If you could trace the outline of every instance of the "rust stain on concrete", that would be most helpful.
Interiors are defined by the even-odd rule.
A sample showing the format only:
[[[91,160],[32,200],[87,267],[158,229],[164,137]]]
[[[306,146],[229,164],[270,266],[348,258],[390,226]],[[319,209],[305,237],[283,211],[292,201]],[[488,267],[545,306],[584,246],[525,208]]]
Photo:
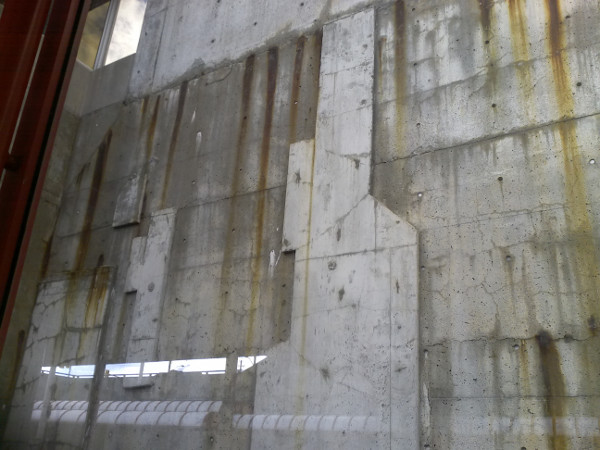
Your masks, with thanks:
[[[262,271],[261,266],[263,260],[262,255],[264,228],[264,220],[266,199],[271,136],[275,95],[277,84],[278,62],[278,48],[274,47],[268,51],[267,62],[267,79],[265,113],[261,146],[258,191],[258,201],[255,216],[256,225],[253,242],[255,242],[254,252],[252,256],[251,271],[252,276],[251,285],[251,298],[248,320],[248,327],[246,339],[248,355],[254,344],[254,333],[256,314],[259,304],[260,284]]]
[[[530,61],[529,40],[527,29],[527,19],[524,7],[525,0],[508,0],[509,21],[513,56],[516,63],[515,67],[520,84],[520,91],[523,98],[524,106],[526,112],[528,123],[532,122],[535,116],[535,100],[533,96],[534,85],[532,79],[529,61]]]
[[[491,12],[493,4],[493,0],[478,0],[478,3],[480,11],[480,19],[484,33],[485,35],[489,37],[489,33],[491,25]]]
[[[40,268],[40,272],[39,279],[42,279],[47,275],[50,258],[53,240],[54,236],[54,232],[53,232],[47,242],[44,243],[44,250]]]
[[[304,261],[304,280],[303,304],[301,330],[301,338],[299,354],[302,359],[306,352],[307,322],[308,315],[309,287],[310,251],[310,245],[312,228],[313,196],[314,176],[316,149],[313,144],[311,164],[311,174],[309,188],[309,200],[306,239]],[[304,392],[305,378],[304,359],[301,360],[300,367],[300,373],[298,379],[298,393]],[[299,394],[295,410],[296,414],[301,414],[304,410],[304,398]]]
[[[236,147],[235,162],[231,179],[230,202],[223,254],[220,278],[220,289],[218,311],[218,315],[215,325],[214,353],[220,355],[228,351],[227,344],[223,341],[225,315],[228,309],[233,271],[233,250],[236,239],[235,228],[240,179],[244,156],[244,152],[248,130],[250,100],[254,75],[255,55],[251,55],[246,58],[241,89],[240,121]]]
[[[399,0],[395,2],[394,11],[394,30],[395,34],[394,57],[395,85],[395,92],[396,100],[395,104],[396,122],[396,143],[400,157],[402,157],[406,151],[404,142],[405,140],[404,120],[405,116],[404,105],[404,99],[406,91],[407,76],[406,69],[406,13],[404,0]]]
[[[549,440],[550,447],[555,450],[560,450],[567,449],[567,440],[562,431],[558,429],[557,424],[561,419],[567,415],[567,408],[565,404],[566,392],[564,377],[561,366],[561,359],[552,336],[547,331],[543,330],[536,336],[540,357],[540,367],[546,395],[546,411],[552,422],[552,435]]]
[[[88,295],[86,299],[86,306],[84,324],[85,328],[93,328],[102,324],[105,299],[108,288],[110,275],[110,267],[100,266],[95,269],[93,274],[92,283],[88,291]]]
[[[153,147],[156,128],[158,117],[159,106],[161,97],[159,94],[156,99],[153,112],[150,123],[148,128],[146,146],[146,162],[148,162],[150,158]]]
[[[176,115],[168,153],[166,166],[165,169],[165,179],[163,185],[161,200],[161,209],[165,207],[166,197],[167,195],[171,177],[173,160],[177,145],[181,126],[181,120],[183,113],[188,86],[188,82],[184,81],[181,86],[179,92],[179,96]]]
[[[492,41],[493,35],[492,31],[494,18],[493,11],[494,0],[477,0],[480,13],[480,21],[482,29],[483,49],[487,59],[486,84],[492,97],[496,95],[495,94],[497,83],[497,73],[496,62],[498,58],[497,55],[497,47]]]
[[[513,50],[514,58],[517,61],[527,61],[530,59],[529,52],[529,40],[527,30],[526,16],[524,9],[524,0],[508,0],[509,21],[511,36],[511,42]]]
[[[305,45],[307,40],[305,36],[301,36],[296,43],[296,49],[294,61],[291,95],[290,96],[290,109],[289,142],[291,143],[298,140],[297,133],[297,128],[299,96],[303,62]]]
[[[525,339],[520,339],[519,351],[520,385],[520,395],[523,397],[531,395],[530,375],[530,371],[528,355],[527,342]]]
[[[88,249],[91,232],[91,227],[96,209],[109,151],[112,138],[112,130],[109,129],[102,142],[98,148],[90,190],[82,229],[74,263],[73,271],[76,272],[82,269]]]
[[[600,250],[595,243],[592,223],[587,206],[588,201],[582,159],[580,152],[575,121],[566,119],[572,118],[574,114],[574,100],[569,66],[566,60],[564,28],[562,25],[560,0],[545,0],[545,4],[548,22],[547,39],[557,107],[562,121],[557,125],[562,149],[565,183],[566,217],[568,237],[572,244],[574,256],[573,266],[577,268],[575,272],[578,290],[583,296],[583,307],[587,316],[600,314],[598,295],[600,291]]]

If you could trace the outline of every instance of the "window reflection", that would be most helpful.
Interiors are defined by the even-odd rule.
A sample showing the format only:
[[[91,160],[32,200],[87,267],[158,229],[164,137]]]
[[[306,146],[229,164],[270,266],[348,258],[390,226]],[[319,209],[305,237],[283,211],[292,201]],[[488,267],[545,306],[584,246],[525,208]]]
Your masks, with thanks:
[[[206,358],[202,359],[196,359],[131,363],[109,364],[105,366],[105,377],[116,378],[150,377],[169,372],[198,373],[209,375],[225,374],[226,370],[226,358]],[[95,365],[74,365],[72,366],[59,366],[54,368],[50,366],[45,366],[41,368],[41,373],[45,374],[77,379],[86,379],[93,378],[95,369]],[[251,368],[255,365],[267,358],[263,355],[256,356],[245,356],[237,358],[237,373],[243,372]]]
[[[93,70],[98,53],[100,43],[105,27],[106,20],[110,4],[110,1],[109,1],[89,11],[86,21],[77,57],[80,61]]]
[[[111,40],[106,59],[106,64],[109,64],[119,59],[123,58],[136,52],[140,36],[147,0],[120,0],[119,8],[115,23]]]

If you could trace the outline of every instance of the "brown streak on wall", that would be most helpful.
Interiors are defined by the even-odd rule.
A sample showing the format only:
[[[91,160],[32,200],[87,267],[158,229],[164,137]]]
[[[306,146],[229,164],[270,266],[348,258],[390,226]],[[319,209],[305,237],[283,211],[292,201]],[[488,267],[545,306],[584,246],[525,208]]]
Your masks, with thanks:
[[[549,442],[552,449],[557,450],[562,450],[567,448],[567,441],[561,430],[557,429],[557,420],[560,424],[562,418],[566,416],[567,410],[565,403],[566,393],[564,377],[561,367],[561,359],[551,335],[543,329],[536,337],[540,355],[540,367],[546,395],[546,411],[552,420],[552,435]]]
[[[153,147],[156,128],[158,116],[158,113],[161,96],[159,94],[156,99],[154,108],[147,134],[146,149],[146,154],[145,152],[146,160],[146,164],[149,161]]]
[[[165,179],[163,185],[161,200],[161,209],[165,207],[166,198],[170,182],[173,160],[177,145],[181,126],[181,120],[183,113],[185,101],[187,93],[188,83],[186,79],[181,85],[179,92],[179,96],[176,115],[172,135],[168,153],[166,166],[165,169]]]
[[[290,99],[290,121],[289,142],[291,143],[297,141],[297,122],[299,97],[302,69],[305,44],[307,40],[305,36],[301,36],[296,43],[296,50],[295,54],[292,84]]]
[[[493,3],[493,0],[478,0],[479,7],[480,11],[480,19],[484,33],[485,35],[489,37],[489,33],[491,25],[491,11]]]
[[[251,55],[246,58],[241,92],[240,121],[238,136],[236,146],[235,164],[233,169],[230,196],[231,196],[225,238],[220,278],[220,289],[218,311],[215,327],[214,351],[215,355],[221,355],[228,350],[223,338],[224,334],[224,321],[229,303],[231,285],[233,270],[233,250],[236,236],[234,228],[236,221],[238,194],[246,140],[248,131],[250,99],[254,74],[255,55]]]
[[[258,192],[258,202],[255,217],[255,221],[256,227],[253,242],[256,243],[251,265],[251,300],[248,321],[248,328],[246,338],[247,352],[249,355],[254,343],[254,333],[256,314],[259,304],[259,300],[261,276],[262,252],[264,228],[264,219],[266,199],[266,192],[269,162],[271,133],[272,129],[274,101],[277,84],[278,62],[278,48],[274,47],[268,51],[268,69],[265,114],[261,146]]]
[[[39,279],[43,279],[47,274],[49,262],[51,254],[52,245],[54,234],[53,232],[47,242],[44,243],[44,250],[43,257],[41,263]]]
[[[110,268],[105,266],[95,268],[91,284],[86,301],[86,305],[84,325],[85,328],[93,328],[102,324],[102,316],[99,317],[98,314],[104,312],[104,304],[110,276]]]
[[[107,159],[112,137],[112,130],[109,129],[102,142],[98,148],[90,190],[83,225],[73,268],[73,272],[77,272],[82,269],[88,249],[91,232],[91,228],[98,201],[101,186],[106,166]]]
[[[404,99],[406,91],[407,78],[406,65],[406,13],[404,0],[398,0],[395,4],[394,29],[395,33],[394,60],[395,75],[396,113],[396,143],[400,158],[404,156],[407,150],[404,145],[404,119],[405,115],[404,108]]]
[[[522,95],[528,123],[533,123],[535,112],[535,100],[533,96],[534,83],[533,83],[530,70],[530,63],[529,40],[527,29],[526,15],[524,8],[524,0],[509,0],[508,4],[511,39],[511,44],[513,52],[513,57],[516,63],[516,72],[520,82],[520,91]]]
[[[582,156],[580,153],[575,120],[568,120],[574,116],[574,100],[569,67],[565,59],[565,43],[564,30],[562,25],[560,0],[545,0],[548,23],[547,34],[554,88],[558,111],[563,121],[557,124],[562,150],[564,171],[566,210],[566,221],[568,236],[572,243],[573,265],[576,269],[575,274],[579,292],[582,296],[584,314],[588,317],[600,313],[597,296],[600,291],[600,254],[587,207],[588,202]]]

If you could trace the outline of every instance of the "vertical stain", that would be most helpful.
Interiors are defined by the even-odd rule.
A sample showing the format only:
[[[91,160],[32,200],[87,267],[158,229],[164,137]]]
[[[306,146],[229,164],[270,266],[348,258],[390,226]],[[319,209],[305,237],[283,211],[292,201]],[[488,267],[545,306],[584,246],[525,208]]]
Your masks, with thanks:
[[[314,176],[316,149],[313,144],[311,163],[311,172],[309,188],[309,200],[307,224],[306,243],[304,247],[305,254],[304,257],[304,283],[301,330],[301,337],[299,353],[300,357],[300,362],[297,391],[298,392],[295,410],[296,414],[304,414],[304,408],[305,367],[305,363],[307,327],[309,292],[310,247],[312,228],[313,197]],[[295,448],[302,448],[302,430],[295,431]]]
[[[170,182],[174,155],[177,146],[181,124],[181,120],[183,113],[188,86],[188,82],[184,81],[180,87],[177,111],[170,143],[165,171],[165,178],[162,192],[161,203],[161,209],[165,207],[166,198]]]
[[[312,41],[312,50],[310,58],[311,62],[309,66],[312,71],[312,77],[311,82],[313,98],[310,101],[311,106],[309,108],[304,122],[307,123],[307,130],[304,139],[310,138],[314,138],[316,133],[317,111],[319,92],[320,71],[323,29],[318,29],[311,39]]]
[[[230,196],[231,197],[229,211],[225,233],[225,243],[220,278],[220,290],[217,321],[216,324],[214,353],[219,355],[228,350],[224,341],[225,316],[228,310],[233,269],[233,250],[235,242],[235,226],[237,214],[237,206],[240,181],[244,152],[248,130],[249,118],[248,118],[252,85],[254,75],[255,55],[251,55],[246,58],[243,76],[240,107],[240,122],[236,145],[235,163],[233,169]]]
[[[519,365],[520,373],[519,394],[522,399],[531,396],[531,392],[530,379],[531,375],[530,372],[528,355],[527,342],[525,339],[521,339],[519,347]]]
[[[574,258],[573,266],[577,268],[576,273],[579,292],[583,295],[585,312],[587,316],[600,313],[598,309],[597,294],[600,290],[600,250],[596,244],[591,220],[587,207],[587,195],[585,179],[574,120],[564,120],[557,125],[561,143],[565,180],[566,220],[570,239],[573,243]],[[563,51],[566,47],[564,33],[562,25],[560,0],[545,0],[546,11],[548,20],[547,37],[556,101],[561,120],[571,118],[574,113],[574,98],[571,90],[570,71]]]
[[[524,0],[508,0],[509,21],[513,56],[516,63],[516,72],[520,82],[520,91],[523,98],[528,123],[531,123],[535,115],[535,100],[533,96],[534,85],[532,79],[529,62],[530,61],[529,40],[527,29],[526,15],[524,8]]]
[[[106,293],[109,287],[110,267],[98,267],[95,272],[93,294],[102,298],[100,311],[102,311],[101,317],[96,317],[96,322],[99,327],[97,339],[91,344],[95,346],[93,354],[95,354],[94,375],[91,383],[88,401],[88,407],[85,419],[84,431],[80,447],[84,450],[90,448],[91,439],[98,414],[98,410],[100,397],[100,389],[105,376],[106,358],[106,350],[107,330],[109,319],[112,315],[112,302],[108,302],[104,307],[104,298],[107,297]]]
[[[480,11],[480,19],[483,30],[487,38],[489,35],[491,24],[491,11],[493,3],[493,0],[478,0],[479,7]]]
[[[298,379],[296,389],[295,414],[304,414],[305,402],[304,392],[306,383],[305,362],[307,331],[307,324],[309,301],[311,240],[312,234],[313,198],[314,179],[316,155],[316,149],[313,141],[311,156],[311,168],[309,184],[308,207],[306,242],[304,246],[298,250],[305,254],[297,256],[297,260],[304,261],[303,274],[304,274],[302,299],[301,332],[299,354],[299,368]],[[316,56],[318,64],[314,67],[314,73],[313,83],[315,95],[313,102],[314,106],[318,104],[318,93],[322,47],[322,30],[320,30],[316,38],[314,55]],[[303,447],[303,434],[302,430],[297,430],[294,434],[294,448],[299,449]],[[316,113],[313,120],[316,127]]]
[[[265,113],[261,146],[260,163],[258,189],[258,201],[255,216],[256,227],[253,241],[255,245],[251,266],[252,280],[250,309],[248,319],[248,329],[246,339],[248,351],[252,348],[254,341],[254,333],[256,313],[259,305],[259,297],[261,274],[262,251],[264,228],[264,220],[270,148],[274,103],[277,84],[278,62],[278,48],[275,47],[268,50],[266,96]]]
[[[291,143],[298,140],[297,133],[298,108],[300,87],[303,62],[306,39],[306,36],[301,36],[296,43],[296,49],[294,61],[291,95],[290,98],[290,109],[289,142]]]
[[[486,83],[489,87],[491,95],[495,95],[495,90],[497,82],[497,70],[495,66],[495,61],[497,60],[496,47],[491,41],[492,39],[492,12],[494,0],[477,0],[480,13],[480,21],[482,29],[482,35],[484,47],[484,52],[487,58],[487,70],[486,75],[487,79]]]
[[[383,85],[383,72],[384,50],[387,45],[387,37],[383,36],[377,40],[377,49],[375,62],[376,84],[376,91],[379,100],[382,96],[381,92]]]
[[[153,149],[158,119],[159,109],[161,99],[161,95],[158,95],[155,101],[154,108],[147,131],[143,165],[144,189],[145,190],[147,189],[147,182],[151,167],[151,157]],[[144,195],[142,203],[142,214],[146,214],[147,200],[147,196],[145,191]],[[165,196],[166,189],[163,193],[163,197]]]
[[[523,0],[508,0],[508,7],[510,24],[511,40],[515,60],[520,61],[527,61],[530,59],[529,54],[529,41],[526,29],[526,16],[524,10]]]
[[[148,162],[150,158],[153,147],[156,128],[158,116],[159,106],[161,97],[159,94],[156,99],[154,108],[147,134],[146,149],[145,158],[146,156],[146,162]]]
[[[546,411],[552,421],[552,435],[549,441],[550,447],[555,450],[567,449],[567,441],[561,430],[558,429],[557,422],[561,421],[566,415],[566,407],[565,403],[566,393],[564,378],[561,367],[560,356],[551,335],[543,329],[536,337],[540,355],[540,368],[546,394]]]
[[[81,270],[87,254],[91,232],[91,228],[99,196],[101,186],[105,170],[107,159],[112,137],[112,130],[109,129],[102,142],[98,148],[90,190],[81,234],[77,249],[73,270],[75,272]]]
[[[40,277],[39,275],[40,280],[44,278],[47,275],[50,258],[54,234],[54,231],[44,246],[44,251],[41,263],[40,272]]]
[[[588,319],[588,327],[592,336],[595,337],[597,336],[599,326],[597,321],[594,315],[591,315]]]
[[[395,85],[395,92],[396,100],[395,104],[396,122],[396,143],[400,157],[405,156],[405,129],[404,120],[405,116],[404,107],[404,100],[406,89],[407,78],[406,65],[406,13],[404,0],[397,0],[394,9],[394,30],[395,34],[394,57]]]
[[[93,277],[86,301],[86,307],[84,319],[84,328],[92,328],[102,324],[101,320],[103,318],[98,316],[104,312],[104,303],[109,282],[110,272],[110,267],[101,266],[94,269]]]
[[[142,105],[141,112],[142,117],[145,117],[147,111],[148,101],[148,97],[144,97],[142,101]]]

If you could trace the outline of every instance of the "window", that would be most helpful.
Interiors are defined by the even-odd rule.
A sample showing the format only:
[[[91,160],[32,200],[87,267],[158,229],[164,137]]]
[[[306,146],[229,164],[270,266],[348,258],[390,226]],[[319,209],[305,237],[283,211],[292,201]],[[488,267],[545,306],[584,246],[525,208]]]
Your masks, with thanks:
[[[138,45],[147,0],[97,0],[92,3],[92,8],[88,14],[78,54],[78,59],[90,68],[95,69],[135,53]]]

